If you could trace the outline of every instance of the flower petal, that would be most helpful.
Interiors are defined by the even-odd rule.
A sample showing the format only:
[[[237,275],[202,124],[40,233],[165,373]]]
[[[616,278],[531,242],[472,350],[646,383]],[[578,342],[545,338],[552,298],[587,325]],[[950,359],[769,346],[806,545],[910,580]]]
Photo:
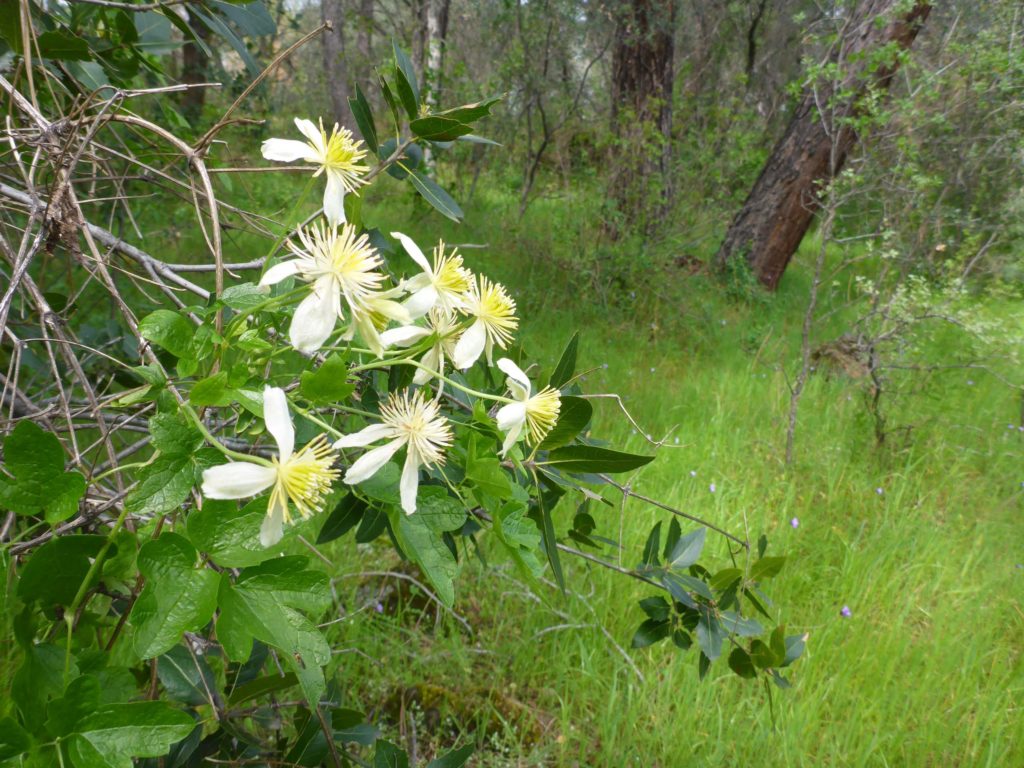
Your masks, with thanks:
[[[380,334],[381,343],[386,347],[394,346],[407,347],[431,335],[431,330],[429,329],[409,325],[391,329],[385,331]]]
[[[405,442],[404,438],[397,438],[385,445],[374,449],[361,456],[348,470],[343,481],[350,484],[358,484],[371,477],[389,461],[394,454]]]
[[[409,315],[413,319],[421,317],[434,307],[438,300],[439,296],[437,291],[433,285],[429,285],[412,294],[403,304]]]
[[[340,226],[346,222],[344,207],[345,187],[341,179],[335,174],[328,170],[323,202],[324,213],[329,223],[333,226]]]
[[[425,353],[421,359],[422,368],[417,368],[413,378],[413,383],[420,386],[424,385],[432,378],[432,374],[435,373],[443,375],[443,363],[439,351],[439,345],[436,344]]]
[[[416,503],[419,480],[419,463],[416,451],[410,448],[403,469],[400,482],[400,489],[401,505],[406,514],[413,514],[416,510]]]
[[[282,493],[273,493],[268,503],[267,513],[261,525],[260,534],[260,542],[263,547],[270,547],[278,543],[283,537],[283,522],[287,512],[287,497]]]
[[[480,356],[484,349],[486,340],[486,330],[482,321],[476,320],[460,338],[455,347],[453,356],[455,367],[463,370],[472,366]]]
[[[515,399],[520,400],[525,400],[529,398],[531,385],[528,377],[510,358],[502,358],[497,361],[497,365],[508,377],[507,383]]]
[[[309,162],[318,162],[317,158],[313,155],[311,147],[304,142],[294,140],[273,138],[264,141],[261,147],[262,156],[266,159],[281,162],[293,162],[297,160],[305,160]]]
[[[259,283],[260,286],[267,286],[276,284],[287,278],[295,275],[299,273],[299,262],[295,259],[281,262],[272,267],[265,272]]]
[[[334,329],[338,315],[337,310],[338,298],[340,291],[335,280],[324,280],[314,285],[311,294],[300,303],[295,312],[289,331],[289,337],[293,346],[302,353],[311,354],[320,348]]]
[[[264,420],[268,430],[274,438],[278,446],[280,463],[284,464],[290,459],[294,449],[295,433],[294,428],[290,415],[286,395],[281,388],[267,386],[264,390]]]
[[[511,448],[513,447],[519,438],[523,430],[524,422],[516,422],[508,432],[503,442],[502,448],[499,455],[503,458]]]
[[[307,139],[319,153],[322,156],[316,160],[318,162],[323,162],[323,157],[326,153],[326,148],[324,144],[324,139],[318,126],[309,119],[295,118],[294,123],[296,127]]]
[[[252,462],[240,461],[217,466],[204,470],[203,475],[202,492],[205,497],[213,499],[239,499],[257,495],[275,483],[277,478],[277,469]]]
[[[518,402],[505,405],[496,412],[496,420],[498,428],[502,431],[506,432],[513,428],[518,424],[520,425],[525,421],[527,412],[525,403]]]
[[[364,428],[358,432],[344,435],[332,444],[336,448],[363,447],[379,440],[392,437],[392,428],[384,424],[374,424]]]
[[[432,270],[428,261],[420,248],[412,239],[400,232],[392,232],[391,236],[399,240],[402,244],[409,256],[428,274],[432,274]]]

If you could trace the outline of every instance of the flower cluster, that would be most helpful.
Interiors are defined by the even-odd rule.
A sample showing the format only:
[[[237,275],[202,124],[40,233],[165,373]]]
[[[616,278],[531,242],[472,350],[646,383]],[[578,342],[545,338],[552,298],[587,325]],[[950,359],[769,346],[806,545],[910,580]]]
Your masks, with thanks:
[[[442,468],[454,437],[452,425],[441,409],[445,384],[466,389],[445,375],[448,365],[466,371],[482,357],[492,366],[495,348],[507,350],[518,327],[515,303],[503,286],[467,269],[460,254],[439,241],[430,260],[410,237],[400,232],[391,233],[421,272],[403,280],[392,280],[383,259],[366,234],[344,220],[344,195],[366,183],[367,167],[358,163],[368,154],[348,131],[335,126],[330,135],[308,120],[294,120],[307,142],[271,138],[262,145],[265,158],[285,162],[301,160],[318,165],[315,175],[328,177],[323,206],[327,223],[299,227],[287,246],[290,255],[264,273],[259,285],[268,288],[292,277],[306,284],[295,292],[300,298],[292,316],[287,338],[295,349],[309,356],[324,348],[341,324],[341,342],[361,341],[365,348],[349,347],[359,355],[371,354],[376,361],[362,369],[410,365],[416,368],[411,387],[391,394],[379,408],[380,421],[353,433],[340,435],[333,443],[323,434],[297,451],[285,390],[268,386],[264,393],[264,420],[278,447],[278,456],[269,461],[255,457],[214,467],[203,472],[203,493],[211,499],[242,499],[271,490],[260,542],[267,547],[283,537],[283,523],[291,521],[290,503],[303,518],[321,510],[339,472],[336,451],[380,444],[362,454],[346,470],[342,481],[355,485],[370,479],[402,449],[405,455],[399,486],[401,505],[406,514],[415,513],[420,471]],[[505,356],[496,363],[505,376],[509,396],[465,391],[499,404],[494,417],[504,437],[499,455],[504,457],[520,439],[538,447],[557,422],[561,404],[559,392],[549,386],[534,394],[528,375]]]

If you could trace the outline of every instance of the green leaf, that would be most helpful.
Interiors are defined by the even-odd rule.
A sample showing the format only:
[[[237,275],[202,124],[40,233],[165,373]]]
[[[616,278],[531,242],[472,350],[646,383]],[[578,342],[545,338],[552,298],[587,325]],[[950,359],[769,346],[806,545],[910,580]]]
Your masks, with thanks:
[[[24,659],[13,678],[10,695],[21,714],[22,722],[34,732],[39,733],[46,718],[46,701],[63,693],[66,681],[65,672],[65,649],[46,643],[40,643],[24,647]],[[72,679],[80,674],[74,659],[72,658],[70,668],[67,672],[67,677]]]
[[[737,647],[729,654],[728,663],[733,672],[742,678],[749,679],[754,679],[757,675],[757,671],[749,654],[744,649]]]
[[[10,716],[0,718],[0,762],[22,754],[31,747],[31,739],[28,733]]]
[[[36,39],[40,55],[44,58],[56,60],[89,61],[92,57],[87,41],[82,37],[59,30],[50,30],[39,35]]]
[[[644,648],[668,638],[671,633],[671,625],[669,621],[665,620],[659,620],[651,618],[644,621],[639,627],[633,637],[631,644],[631,648]]]
[[[509,553],[524,576],[529,579],[536,579],[543,570],[537,555],[541,542],[541,535],[533,521],[526,517],[525,507],[521,503],[513,501],[506,504],[496,513],[500,523],[492,529]]]
[[[132,768],[133,758],[158,757],[165,755],[173,744],[187,737],[196,725],[191,717],[163,702],[148,701],[108,705],[99,709],[79,722],[75,733],[69,740],[69,753],[76,768]]]
[[[409,768],[409,760],[407,754],[397,746],[385,740],[377,741],[374,757],[373,768]]]
[[[761,669],[765,669],[775,667],[783,660],[784,656],[778,657],[769,646],[759,639],[754,639],[751,644],[751,658],[755,666]]]
[[[420,96],[415,71],[410,60],[404,51],[393,40],[393,51],[395,63],[396,84],[399,96],[410,118],[416,118],[418,114]]]
[[[300,378],[300,394],[312,403],[319,405],[336,405],[346,401],[355,389],[355,384],[348,381],[348,364],[346,355],[335,353],[328,357],[320,367],[314,371],[303,371]]]
[[[482,101],[456,107],[433,113],[433,116],[447,118],[461,123],[468,124],[472,123],[489,114],[492,106],[502,100],[503,96],[495,96]]]
[[[538,447],[542,450],[551,450],[568,444],[581,432],[583,431],[592,418],[593,408],[589,401],[583,398],[571,396],[561,396],[560,401],[560,410],[557,422]]]
[[[235,4],[218,0],[209,0],[210,5],[238,26],[243,34],[251,37],[275,35],[277,31],[277,27],[265,4],[261,2],[246,2],[242,4]]]
[[[555,389],[559,389],[565,385],[572,377],[575,371],[579,339],[579,333],[577,330],[573,335],[563,351],[561,356],[550,377],[548,384]]]
[[[761,624],[756,620],[752,618],[743,617],[732,611],[721,611],[721,622],[724,629],[729,633],[738,635],[742,637],[753,637],[763,634],[764,630]]]
[[[260,545],[259,532],[267,511],[267,497],[260,497],[239,508],[235,501],[205,500],[202,510],[194,510],[187,516],[187,537],[197,549],[206,554],[219,566],[229,568],[254,566],[277,556],[297,534],[297,526],[286,526],[283,542],[269,548]]]
[[[219,580],[217,572],[198,564],[198,552],[184,537],[175,533],[165,532],[158,539],[147,542],[139,551],[138,560],[139,571],[145,578],[145,587],[132,609],[130,620],[135,628],[134,647],[140,658],[146,659],[161,655],[176,646],[185,631],[197,631],[209,622],[216,607]]]
[[[216,406],[221,407],[230,405],[233,400],[233,393],[228,385],[228,371],[220,371],[212,376],[199,380],[192,388],[189,394],[189,400],[195,407]]]
[[[643,466],[652,461],[654,457],[626,453],[594,446],[577,445],[558,448],[549,452],[542,464],[554,466],[564,471],[572,473],[615,473],[629,471]]]
[[[282,650],[281,657],[292,669],[310,706],[315,708],[326,688],[322,668],[330,659],[330,647],[314,623],[300,611],[321,614],[330,604],[329,582],[325,574],[305,569],[306,559],[301,557],[280,557],[252,568],[246,568],[233,584],[228,573],[222,573],[218,599],[220,611],[217,623],[217,636],[228,658],[233,661],[246,661],[251,653],[254,640],[259,640]]]
[[[237,707],[246,702],[272,693],[290,688],[298,684],[298,680],[294,673],[288,673],[283,675],[275,673],[252,680],[234,689],[228,699],[229,706]]]
[[[475,746],[470,744],[439,757],[433,760],[427,764],[426,768],[460,768],[466,764],[475,751]]]
[[[463,211],[449,194],[424,174],[419,171],[412,171],[409,176],[410,183],[422,197],[443,215],[456,222],[460,222],[464,216]]]
[[[63,521],[77,513],[80,501],[86,490],[86,479],[77,471],[64,471],[65,455],[59,439],[29,421],[21,421],[4,441],[4,463],[13,480],[0,477],[0,507],[22,515],[34,515],[42,512],[47,522],[53,524]]]
[[[470,436],[465,472],[466,480],[470,481],[481,491],[501,499],[505,499],[511,497],[511,490],[509,477],[507,473],[501,466],[500,460],[494,455],[493,446],[488,451],[488,440],[475,432]]]
[[[771,578],[778,574],[781,570],[786,559],[786,556],[775,556],[771,557],[763,557],[756,562],[751,569],[750,578],[753,582]]]
[[[700,556],[706,539],[706,529],[702,527],[678,539],[670,554],[665,566],[674,570],[684,570],[696,563]]]
[[[784,661],[780,666],[785,667],[790,665],[798,659],[804,652],[806,646],[807,634],[798,636],[790,636],[785,638],[785,646],[786,648]]]
[[[177,510],[185,500],[194,486],[197,478],[197,468],[191,456],[175,454],[173,455],[161,455],[141,470],[139,484],[126,496],[125,504],[129,511],[135,514],[149,512],[155,514],[164,514]]]
[[[703,653],[710,661],[714,661],[720,656],[723,643],[727,636],[717,618],[707,606],[700,606],[699,611],[699,619],[696,631],[698,643]]]
[[[195,327],[187,318],[171,310],[161,309],[146,316],[139,323],[138,329],[141,336],[147,340],[166,350],[178,358],[187,358],[191,356],[192,339],[195,333]]]
[[[670,606],[664,597],[657,596],[642,599],[639,603],[640,607],[650,619],[658,621],[664,621],[668,620],[670,613]]]
[[[461,529],[466,519],[467,511],[463,503],[448,494],[447,490],[438,486],[420,486],[418,490],[415,516],[418,524],[421,524],[436,533],[455,531]]]
[[[400,510],[394,507],[388,507],[388,516],[392,529],[403,552],[419,566],[435,589],[440,600],[449,607],[453,605],[455,596],[454,579],[458,573],[459,567],[453,554],[444,541],[441,533],[433,529],[430,523],[420,519],[419,509],[414,515],[406,515]]]
[[[355,96],[349,98],[349,104],[358,128],[369,150],[375,154],[378,152],[379,145],[371,108],[358,83],[355,87]]]
[[[56,605],[66,606],[70,605],[90,569],[90,559],[96,556],[106,541],[106,537],[95,535],[68,535],[52,539],[32,553],[22,570],[18,586],[18,595],[24,602],[37,601],[46,609]],[[101,575],[97,569],[89,588],[95,583]]]
[[[250,282],[230,286],[223,291],[219,298],[220,302],[229,307],[236,310],[250,310],[268,299],[268,288]]]
[[[368,507],[366,502],[353,494],[349,493],[344,496],[327,518],[320,530],[316,544],[323,544],[339,538],[360,523],[364,514]]]
[[[211,693],[217,690],[216,677],[202,654],[194,654],[183,645],[177,645],[157,659],[157,673],[167,695],[170,699],[193,706],[197,706],[210,702]]]
[[[658,521],[652,529],[646,541],[642,557],[642,566],[657,567],[660,565],[658,554],[660,548],[660,535],[662,522]]]
[[[472,127],[453,119],[432,115],[412,120],[409,125],[410,129],[417,137],[431,141],[452,141],[461,136],[472,133]]]

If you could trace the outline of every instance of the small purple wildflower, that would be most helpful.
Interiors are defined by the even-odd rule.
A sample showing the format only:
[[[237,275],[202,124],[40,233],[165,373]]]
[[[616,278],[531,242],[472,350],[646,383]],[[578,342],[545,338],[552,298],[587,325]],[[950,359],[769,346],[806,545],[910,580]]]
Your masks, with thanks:
[[[712,494],[716,492],[716,484],[712,482],[709,486],[709,490]]]
[[[844,605],[841,610],[840,613],[843,618],[849,618],[852,616],[852,612],[848,605]]]
[[[1012,424],[1007,424],[1007,429],[1012,430],[1013,430],[1017,427],[1015,425],[1011,423]]]
[[[382,603],[378,602],[374,605],[374,609],[377,613],[381,613],[381,615],[384,611],[384,607]]]
[[[650,373],[655,373],[656,369],[655,367],[650,367]]]
[[[790,524],[793,529],[797,529],[800,523],[799,518],[795,517],[791,519]]]
[[[880,496],[884,495],[884,491],[882,487],[877,487],[875,490],[876,494]]]
[[[966,382],[968,386],[973,386],[975,382],[973,380],[969,379]]]
[[[606,362],[602,364],[602,368],[604,369],[608,369],[609,368],[609,364]]]
[[[689,474],[690,474],[691,478],[695,478],[697,476],[697,472],[695,470],[691,470]],[[1024,487],[1024,482],[1022,482],[1022,487]]]

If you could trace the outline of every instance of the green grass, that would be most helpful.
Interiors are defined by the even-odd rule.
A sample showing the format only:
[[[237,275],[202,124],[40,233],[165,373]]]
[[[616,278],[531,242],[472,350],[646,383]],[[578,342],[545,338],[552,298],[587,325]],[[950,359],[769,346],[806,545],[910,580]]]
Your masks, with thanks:
[[[381,582],[358,572],[399,566],[386,541],[356,546],[349,538],[329,551],[338,569],[337,590],[360,617],[334,626],[338,674],[379,717],[408,742],[411,717],[421,754],[460,736],[479,740],[482,766],[1004,766],[1024,764],[1024,673],[1021,660],[1024,530],[1021,526],[1024,434],[1006,427],[1019,421],[1020,399],[985,372],[956,369],[922,378],[890,404],[891,423],[913,428],[876,448],[860,381],[815,375],[801,405],[794,466],[783,466],[785,421],[814,244],[805,245],[776,296],[732,301],[706,276],[689,277],[668,263],[690,241],[685,231],[652,246],[601,240],[599,201],[585,195],[541,197],[519,222],[515,200],[482,182],[460,228],[444,222],[393,188],[368,193],[367,222],[385,231],[396,225],[426,244],[442,234],[448,242],[490,246],[462,249],[469,265],[507,283],[520,303],[523,343],[532,357],[549,366],[573,331],[581,330],[581,362],[589,392],[621,392],[633,416],[657,439],[672,434],[656,461],[629,479],[635,489],[736,531],[769,535],[771,552],[787,554],[788,563],[769,591],[790,633],[808,632],[808,653],[792,670],[793,689],[773,692],[773,708],[763,689],[733,676],[722,662],[700,683],[694,654],[681,655],[665,644],[630,653],[643,682],[621,654],[643,616],[634,602],[652,591],[628,578],[578,561],[567,563],[570,595],[549,586],[534,594],[497,553],[485,549],[489,566],[465,556],[456,608],[472,628],[472,637],[446,616],[436,619],[408,589],[386,592],[383,615],[364,608],[378,599]],[[651,523],[668,515],[634,503],[595,511],[602,535],[621,540],[623,565],[635,565]],[[637,452],[650,449],[611,404],[600,407],[594,432]],[[276,185],[245,179],[250,193],[284,209],[305,181]],[[846,314],[839,310],[818,333],[823,341],[841,333]],[[255,241],[231,237],[232,258],[252,258]],[[712,540],[707,553],[720,564],[727,556],[724,540]],[[846,283],[825,293],[825,310],[848,294]],[[573,511],[567,503],[555,515],[563,531]],[[402,692],[415,687],[414,701],[403,708]],[[937,346],[930,351],[941,360],[953,351]]]

